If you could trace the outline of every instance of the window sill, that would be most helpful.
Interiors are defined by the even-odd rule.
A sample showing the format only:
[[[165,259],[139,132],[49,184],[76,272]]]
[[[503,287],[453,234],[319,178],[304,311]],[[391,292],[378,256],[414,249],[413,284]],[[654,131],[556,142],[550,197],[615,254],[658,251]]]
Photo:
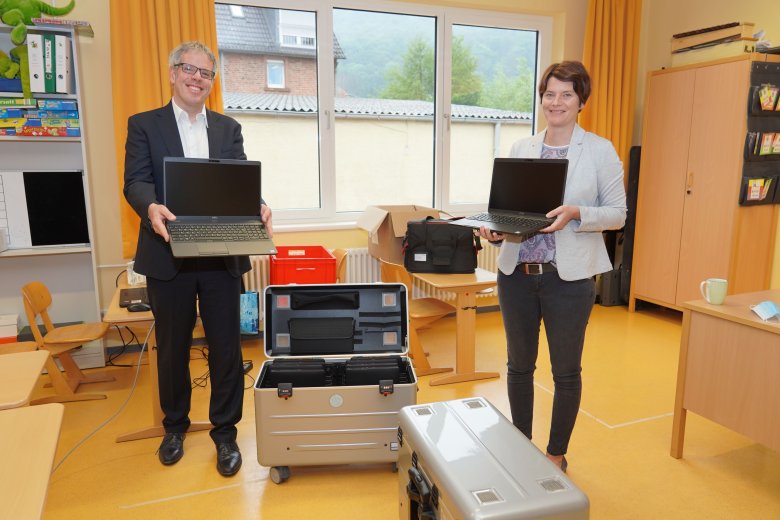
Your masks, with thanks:
[[[307,222],[281,221],[278,223],[274,222],[273,227],[274,233],[298,232],[317,231],[328,231],[345,230],[358,229],[356,221],[334,222]]]

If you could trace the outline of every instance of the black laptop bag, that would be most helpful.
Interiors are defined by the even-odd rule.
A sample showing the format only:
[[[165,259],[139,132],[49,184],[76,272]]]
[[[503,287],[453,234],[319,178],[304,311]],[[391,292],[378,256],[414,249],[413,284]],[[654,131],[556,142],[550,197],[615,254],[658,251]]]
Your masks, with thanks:
[[[477,254],[481,247],[479,236],[475,236],[472,229],[451,224],[448,220],[426,217],[425,219],[409,221],[403,243],[404,259],[404,265],[408,272],[433,273],[474,273],[477,266]]]

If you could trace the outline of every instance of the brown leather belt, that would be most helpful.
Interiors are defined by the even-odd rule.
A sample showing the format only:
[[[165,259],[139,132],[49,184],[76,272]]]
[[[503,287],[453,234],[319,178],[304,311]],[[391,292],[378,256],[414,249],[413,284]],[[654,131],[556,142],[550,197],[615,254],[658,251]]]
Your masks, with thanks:
[[[554,272],[558,269],[551,263],[521,263],[518,264],[520,268],[525,274],[534,275],[540,275],[546,272]]]

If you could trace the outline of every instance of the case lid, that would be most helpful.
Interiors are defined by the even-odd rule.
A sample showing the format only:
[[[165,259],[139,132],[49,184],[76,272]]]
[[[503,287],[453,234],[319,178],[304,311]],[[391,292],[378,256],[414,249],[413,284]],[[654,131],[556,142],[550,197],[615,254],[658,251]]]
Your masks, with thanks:
[[[408,319],[406,286],[399,283],[371,283],[366,284],[276,285],[267,286],[264,293],[264,340],[266,356],[273,357],[339,356],[391,354],[395,355],[406,354],[408,350]]]
[[[417,456],[417,467],[425,476],[430,486],[435,485],[446,493],[458,518],[478,518],[486,520],[557,519],[588,518],[589,505],[588,497],[537,448],[505,417],[483,397],[470,398],[403,407],[399,413],[399,421],[404,440]]]

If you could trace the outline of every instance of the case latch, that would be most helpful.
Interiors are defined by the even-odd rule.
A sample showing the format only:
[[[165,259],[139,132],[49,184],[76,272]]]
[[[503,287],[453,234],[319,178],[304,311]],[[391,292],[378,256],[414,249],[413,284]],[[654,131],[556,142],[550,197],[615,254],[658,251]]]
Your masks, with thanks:
[[[282,398],[287,399],[291,397],[293,393],[293,387],[292,383],[279,383],[277,386],[277,393],[278,397]]]
[[[379,392],[384,396],[394,393],[394,384],[392,379],[385,379],[379,381]]]

